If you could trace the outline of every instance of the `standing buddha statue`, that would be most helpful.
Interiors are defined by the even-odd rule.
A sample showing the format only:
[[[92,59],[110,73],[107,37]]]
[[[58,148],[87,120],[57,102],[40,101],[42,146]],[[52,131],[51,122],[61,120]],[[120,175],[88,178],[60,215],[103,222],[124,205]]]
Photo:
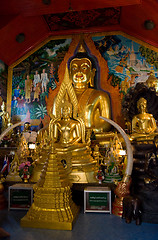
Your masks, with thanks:
[[[0,116],[2,119],[2,126],[0,130],[1,133],[6,129],[11,126],[11,120],[8,112],[6,112],[6,105],[4,101],[3,100],[1,107]]]

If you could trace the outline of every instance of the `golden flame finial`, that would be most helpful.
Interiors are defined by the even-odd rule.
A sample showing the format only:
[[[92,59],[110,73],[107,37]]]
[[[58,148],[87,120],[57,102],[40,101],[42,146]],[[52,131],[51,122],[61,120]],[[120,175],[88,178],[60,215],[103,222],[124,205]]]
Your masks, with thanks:
[[[81,53],[85,53],[86,52],[85,43],[83,39],[83,36],[81,36],[79,44],[78,51],[76,52]]]

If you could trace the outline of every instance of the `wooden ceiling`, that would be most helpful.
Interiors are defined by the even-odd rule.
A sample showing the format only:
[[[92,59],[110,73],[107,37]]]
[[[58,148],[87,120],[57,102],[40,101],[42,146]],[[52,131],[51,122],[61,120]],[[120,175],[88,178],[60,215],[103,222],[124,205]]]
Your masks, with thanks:
[[[146,42],[158,48],[158,0],[89,0],[25,0],[0,0],[0,59],[8,65],[10,65],[49,36],[67,35],[75,33],[78,34],[82,32],[85,33],[105,31],[121,31]],[[147,20],[151,20],[156,26],[150,30],[145,29],[144,22]],[[16,39],[20,33],[25,39],[20,38],[20,43]]]

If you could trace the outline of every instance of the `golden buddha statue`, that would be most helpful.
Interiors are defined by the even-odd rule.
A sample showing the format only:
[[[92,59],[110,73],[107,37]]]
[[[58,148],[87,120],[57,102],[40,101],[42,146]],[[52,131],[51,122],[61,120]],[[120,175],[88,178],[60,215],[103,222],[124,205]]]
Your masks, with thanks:
[[[54,114],[50,114],[51,118],[52,118],[49,125],[49,135],[53,142],[53,145],[57,153],[57,158],[58,156],[59,161],[63,162],[67,166],[66,171],[70,178],[71,182],[81,182],[79,183],[95,182],[96,161],[91,155],[91,149],[89,146],[89,131],[85,131],[85,125],[82,117],[79,117],[78,110],[78,102],[77,97],[69,77],[68,69],[66,68],[64,79],[54,102],[53,109]]]
[[[61,120],[56,120],[54,123],[53,128],[54,126],[53,132],[53,136],[54,142],[58,142],[61,146],[68,147],[80,141],[81,139],[81,129],[80,124],[77,120],[73,119],[72,118],[72,109],[71,104],[67,101],[65,101],[61,109]]]
[[[19,175],[19,166],[20,164],[18,156],[16,152],[15,153],[14,157],[10,165],[10,169],[8,174],[6,178],[6,181],[10,181],[21,182],[22,180],[20,176]]]
[[[30,152],[29,151],[28,144],[25,138],[23,137],[25,136],[22,136],[18,146],[17,149],[17,153],[18,157],[20,160],[20,162],[24,162],[27,161],[27,157],[28,157]]]
[[[6,105],[4,101],[3,100],[1,107],[0,117],[2,118],[2,122],[1,133],[6,129],[11,126],[11,120],[8,112],[6,112]]]
[[[86,128],[90,128],[94,130],[94,132],[98,132],[111,130],[110,129],[110,124],[102,120],[99,116],[102,116],[107,118],[111,118],[111,114],[110,99],[107,93],[101,90],[98,90],[94,89],[94,78],[96,70],[92,65],[92,61],[86,52],[85,47],[83,41],[82,41],[79,46],[78,52],[76,56],[70,61],[70,65],[69,69],[70,79],[71,80],[73,84],[74,90],[76,94],[79,106],[78,113],[83,117],[85,124]]]
[[[151,140],[153,139],[155,135],[157,135],[156,131],[157,129],[156,122],[152,114],[147,113],[147,101],[145,98],[141,97],[137,102],[137,108],[139,113],[132,119],[132,130],[131,139],[144,140]]]
[[[155,88],[156,92],[157,90],[158,79],[157,79],[154,74],[154,70],[151,70],[150,74],[147,80],[146,81],[147,86],[150,88],[150,87]]]

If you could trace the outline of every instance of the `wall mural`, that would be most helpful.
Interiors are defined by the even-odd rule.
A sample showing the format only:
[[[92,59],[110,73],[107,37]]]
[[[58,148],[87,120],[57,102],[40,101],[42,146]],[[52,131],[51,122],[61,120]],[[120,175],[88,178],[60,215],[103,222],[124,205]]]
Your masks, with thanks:
[[[157,53],[150,49],[145,47],[138,43],[123,36],[119,35],[114,35],[110,36],[98,36],[92,38],[96,47],[100,52],[103,58],[108,62],[109,74],[108,78],[114,87],[119,86],[120,93],[126,94],[129,88],[135,86],[139,82],[145,82],[148,78],[151,71],[154,71],[156,77],[157,77],[158,61],[157,62],[158,57],[158,53]]]
[[[12,119],[26,120],[26,119],[43,119],[47,114],[46,101],[44,100],[48,97],[50,89],[55,90],[59,84],[58,74],[58,68],[62,60],[70,45],[71,39],[59,39],[57,40],[52,40],[50,41],[19,64],[13,68],[12,89],[12,94],[11,113]]]
[[[39,120],[37,121],[33,121],[38,123],[49,115],[46,105],[49,97],[50,91],[56,91],[60,84],[58,76],[58,69],[70,46],[71,42],[71,38],[63,39],[51,40],[13,68],[12,89],[11,115],[13,120]],[[92,36],[93,47],[99,52],[106,62],[108,67],[108,78],[107,80],[113,88],[113,89],[118,88],[120,99],[127,93],[130,88],[134,86],[139,82],[146,82],[152,69],[157,78],[158,58],[158,53],[133,40],[121,35],[114,35],[106,36],[102,34],[101,36],[95,35]]]

